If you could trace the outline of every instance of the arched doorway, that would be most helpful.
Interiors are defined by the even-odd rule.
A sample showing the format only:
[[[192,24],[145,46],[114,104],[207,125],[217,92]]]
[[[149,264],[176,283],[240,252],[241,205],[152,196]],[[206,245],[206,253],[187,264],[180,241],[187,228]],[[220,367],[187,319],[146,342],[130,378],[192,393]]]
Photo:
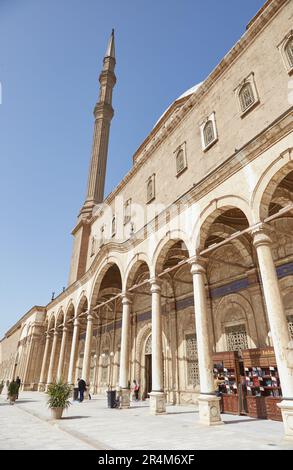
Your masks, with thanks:
[[[145,345],[145,349],[144,353],[145,357],[145,395],[148,396],[148,395],[152,390],[152,335],[149,335],[149,336],[146,341]]]

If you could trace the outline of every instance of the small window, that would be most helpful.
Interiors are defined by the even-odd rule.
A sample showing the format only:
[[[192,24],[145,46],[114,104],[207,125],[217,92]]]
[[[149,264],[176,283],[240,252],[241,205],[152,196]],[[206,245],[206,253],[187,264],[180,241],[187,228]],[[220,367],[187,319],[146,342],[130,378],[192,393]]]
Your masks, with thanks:
[[[293,75],[293,30],[292,30],[288,32],[288,33],[282,40],[278,46],[277,46],[281,54],[283,61],[285,67],[289,75]]]
[[[285,47],[285,52],[287,56],[288,60],[290,66],[293,67],[293,38],[291,37],[289,41],[287,43]]]
[[[104,238],[105,232],[105,226],[103,225],[100,229],[100,245],[101,247],[104,243],[104,239],[105,237]]]
[[[93,236],[91,240],[91,251],[90,255],[91,257],[94,256],[95,252],[95,237]]]
[[[112,237],[114,237],[116,233],[116,218],[117,217],[113,216],[112,221],[112,229],[111,233]]]
[[[245,111],[252,106],[255,101],[255,100],[252,87],[250,83],[245,83],[247,84],[244,84],[239,93],[239,95],[242,113],[243,112]]]
[[[151,202],[155,197],[155,181],[154,179],[155,175],[151,175],[153,176],[149,178],[147,182],[147,202]]]
[[[124,207],[124,224],[127,224],[131,219],[131,199],[128,199],[125,204]]]
[[[176,159],[176,168],[177,174],[181,173],[185,168],[186,165],[185,164],[184,152],[183,149],[181,149],[177,152]]]
[[[210,120],[205,124],[204,129],[204,142],[206,147],[211,143],[212,143],[214,139],[214,135],[213,122]]]
[[[201,139],[202,143],[202,147],[203,151],[207,150],[213,145],[217,142],[218,138],[217,134],[216,121],[215,112],[214,112],[208,116],[202,123],[200,126]]]
[[[248,76],[243,79],[239,84],[234,91],[238,101],[238,105],[241,118],[244,118],[249,112],[253,110],[256,106],[260,102],[255,80],[254,72],[251,72]]]

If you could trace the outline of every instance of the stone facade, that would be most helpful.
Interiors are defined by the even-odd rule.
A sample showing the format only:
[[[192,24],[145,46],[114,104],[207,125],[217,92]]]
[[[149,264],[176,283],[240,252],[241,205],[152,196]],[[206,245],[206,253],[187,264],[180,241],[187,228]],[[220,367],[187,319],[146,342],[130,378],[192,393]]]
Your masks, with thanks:
[[[293,363],[292,359],[293,319],[293,156],[292,83],[290,61],[293,2],[285,0],[269,0],[247,27],[246,32],[205,81],[187,92],[170,106],[134,155],[132,168],[113,192],[102,202],[101,182],[106,164],[110,122],[112,117],[112,90],[115,83],[115,47],[112,33],[100,79],[101,93],[95,112],[94,144],[89,177],[88,195],[73,232],[74,242],[68,288],[44,308],[35,307],[1,344],[1,380],[20,374],[25,387],[44,389],[48,383],[60,378],[74,384],[82,376],[96,394],[118,385],[122,389],[123,407],[128,408],[127,388],[134,379],[138,381],[142,398],[150,397],[150,408],[153,413],[165,412],[165,400],[172,403],[198,402],[203,424],[220,424],[218,403],[213,394],[212,353],[216,352],[274,346],[285,401],[282,409],[287,437],[292,436]]]

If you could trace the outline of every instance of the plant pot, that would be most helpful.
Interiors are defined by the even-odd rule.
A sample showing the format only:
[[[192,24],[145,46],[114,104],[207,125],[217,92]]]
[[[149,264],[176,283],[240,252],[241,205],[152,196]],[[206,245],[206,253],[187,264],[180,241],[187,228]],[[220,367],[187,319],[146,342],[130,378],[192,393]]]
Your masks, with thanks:
[[[10,404],[14,404],[17,398],[17,395],[9,395]]]
[[[63,412],[64,408],[60,407],[55,407],[57,408],[51,408],[52,419],[61,419],[62,417]]]

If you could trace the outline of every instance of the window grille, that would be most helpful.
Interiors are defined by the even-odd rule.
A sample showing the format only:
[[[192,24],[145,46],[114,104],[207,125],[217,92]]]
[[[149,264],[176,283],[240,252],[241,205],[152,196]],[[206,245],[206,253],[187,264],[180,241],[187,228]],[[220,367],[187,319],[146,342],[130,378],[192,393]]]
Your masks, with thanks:
[[[227,341],[227,347],[228,351],[236,351],[244,349],[248,349],[248,345],[246,329],[244,324],[239,324],[241,325],[238,325],[227,327],[225,329]]]
[[[176,166],[177,174],[181,172],[185,167],[185,164],[184,153],[183,149],[180,149],[177,154],[176,157]]]
[[[127,224],[131,219],[131,199],[130,199],[128,200],[127,200],[124,206],[124,224]]]
[[[145,355],[149,355],[152,354],[152,335],[150,335],[147,340],[146,342],[145,349]]]
[[[147,184],[147,201],[151,201],[152,200],[154,196],[153,179],[150,179]]]
[[[290,66],[293,67],[293,38],[291,38],[287,44],[285,48],[285,49],[288,59]]]
[[[199,384],[199,373],[198,362],[197,341],[196,336],[192,334],[190,334],[185,336],[186,342],[186,346],[187,368],[187,381],[188,385],[192,385],[195,386]]]
[[[242,111],[244,111],[250,107],[254,102],[255,100],[251,84],[250,83],[246,83],[241,89],[239,94],[241,107]]]
[[[114,236],[116,232],[116,219],[115,215],[112,219],[112,236]]]
[[[214,130],[213,122],[210,120],[205,124],[203,132],[204,136],[204,140],[205,146],[207,146],[212,142],[213,142],[215,137]]]

